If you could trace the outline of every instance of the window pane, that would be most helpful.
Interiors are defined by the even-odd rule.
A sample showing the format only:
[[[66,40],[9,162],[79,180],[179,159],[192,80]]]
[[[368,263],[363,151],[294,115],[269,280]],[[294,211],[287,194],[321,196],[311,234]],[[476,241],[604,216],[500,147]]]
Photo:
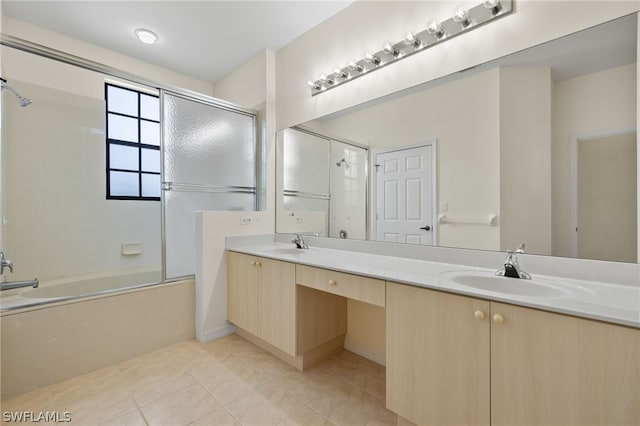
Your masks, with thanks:
[[[110,196],[139,196],[139,186],[138,173],[124,172],[111,172],[110,173]]]
[[[139,167],[139,151],[137,148],[114,144],[110,144],[109,149],[109,168],[114,169],[124,169],[137,171]]]
[[[160,172],[160,150],[148,149],[142,148],[142,171],[153,172]]]
[[[142,94],[141,95],[141,117],[147,119],[152,120],[159,121],[159,98]]]
[[[159,142],[160,136],[159,134],[160,130],[159,123],[145,121],[141,121],[141,142],[147,144],[159,146]]]
[[[138,143],[138,120],[132,118],[124,117],[112,114],[108,114],[108,138]]]
[[[160,175],[142,174],[142,197],[160,197],[160,192],[161,186]]]
[[[111,86],[107,86],[107,98],[108,110],[114,112],[135,116],[138,116],[138,93],[133,91],[123,89]]]

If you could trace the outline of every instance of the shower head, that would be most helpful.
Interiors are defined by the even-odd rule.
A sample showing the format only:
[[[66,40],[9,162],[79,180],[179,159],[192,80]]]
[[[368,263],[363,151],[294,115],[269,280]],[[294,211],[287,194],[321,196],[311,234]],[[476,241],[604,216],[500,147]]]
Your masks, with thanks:
[[[6,80],[0,78],[0,85],[1,89],[7,89],[15,95],[19,101],[19,103],[21,107],[25,107],[31,104],[32,100],[24,97],[21,95],[15,90],[10,86],[6,84]]]
[[[347,163],[344,157],[343,159],[342,159],[335,164],[339,167],[340,167],[343,162],[346,166],[347,164]]]

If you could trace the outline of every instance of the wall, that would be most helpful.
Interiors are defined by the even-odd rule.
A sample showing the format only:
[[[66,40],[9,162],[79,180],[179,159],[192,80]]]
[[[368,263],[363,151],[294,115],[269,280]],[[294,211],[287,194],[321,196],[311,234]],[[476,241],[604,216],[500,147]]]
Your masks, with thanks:
[[[500,68],[500,215],[500,250],[517,249],[521,243],[525,243],[527,252],[541,254],[551,254],[552,217],[551,212],[551,97],[551,71],[547,68]]]
[[[554,118],[551,151],[553,180],[552,196],[553,216],[553,239],[552,253],[557,256],[571,256],[571,221],[571,144],[572,138],[581,137],[625,129],[631,129],[637,126],[637,86],[636,81],[638,72],[636,63],[567,80],[555,82],[553,90],[553,100]]]
[[[437,197],[439,206],[446,203],[450,217],[481,217],[500,213],[500,137],[499,70],[494,69],[424,90],[393,98],[383,103],[328,120],[317,120],[305,125],[313,127],[322,133],[332,134],[368,145],[372,151],[372,160],[375,164],[375,153],[421,145],[433,140],[437,140]],[[491,227],[484,225],[449,225],[438,225],[438,245],[495,250],[500,249],[500,227]],[[375,188],[375,168],[371,167],[371,187]],[[370,204],[375,205],[375,192]]]
[[[3,75],[18,92],[34,100],[30,106],[21,108],[10,93],[3,91],[5,109],[3,143],[4,155],[3,173],[7,183],[5,190],[5,254],[16,263],[14,272],[5,278],[13,280],[46,279],[117,269],[154,266],[160,271],[160,202],[106,200],[105,128],[104,75],[8,48],[3,47],[4,66]],[[134,256],[121,255],[121,243],[138,242],[142,244],[142,253]]]
[[[4,399],[123,361],[194,337],[194,284],[192,280],[143,288],[121,293],[13,312],[6,312],[0,317],[1,339],[1,368],[2,373],[1,396]]]

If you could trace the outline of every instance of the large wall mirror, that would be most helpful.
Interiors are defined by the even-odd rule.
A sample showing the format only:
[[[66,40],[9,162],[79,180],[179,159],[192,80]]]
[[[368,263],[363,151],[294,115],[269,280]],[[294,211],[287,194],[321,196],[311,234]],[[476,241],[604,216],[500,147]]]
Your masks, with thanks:
[[[632,14],[407,90],[308,122],[277,133],[277,232],[304,232],[339,238],[367,238],[373,240],[489,250],[515,249],[523,243],[527,253],[637,263],[637,111],[636,97],[637,15]]]

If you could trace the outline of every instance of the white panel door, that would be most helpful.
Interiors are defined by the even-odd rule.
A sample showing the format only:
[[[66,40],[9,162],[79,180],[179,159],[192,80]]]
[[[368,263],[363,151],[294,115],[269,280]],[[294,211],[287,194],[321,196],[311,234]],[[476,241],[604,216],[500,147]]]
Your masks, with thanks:
[[[383,241],[427,245],[433,245],[433,184],[432,145],[378,154],[376,158],[377,180],[376,190],[377,218],[377,240]]]

